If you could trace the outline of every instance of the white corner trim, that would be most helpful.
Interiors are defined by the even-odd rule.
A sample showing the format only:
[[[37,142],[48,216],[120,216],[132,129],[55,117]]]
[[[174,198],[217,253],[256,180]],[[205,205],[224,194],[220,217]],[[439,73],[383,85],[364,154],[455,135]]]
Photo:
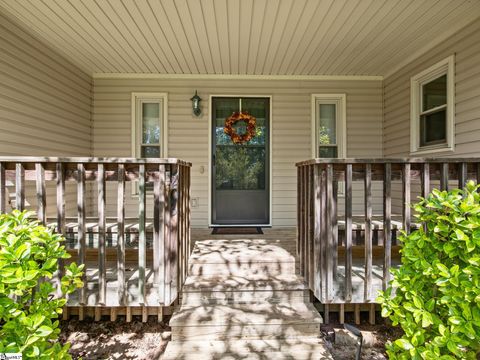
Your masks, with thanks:
[[[371,75],[270,75],[218,74],[171,74],[149,73],[93,73],[92,76],[95,79],[152,79],[175,80],[274,80],[307,81],[383,81],[384,77],[375,75],[369,76]]]
[[[425,154],[446,151],[454,151],[455,145],[455,59],[455,55],[452,55],[432,65],[426,69],[415,75],[410,78],[410,152],[412,155],[417,154]],[[420,148],[420,136],[419,121],[421,102],[420,95],[420,87],[425,83],[435,79],[443,74],[447,74],[447,106],[446,119],[447,123],[446,136],[447,143],[443,146],[435,146]]]

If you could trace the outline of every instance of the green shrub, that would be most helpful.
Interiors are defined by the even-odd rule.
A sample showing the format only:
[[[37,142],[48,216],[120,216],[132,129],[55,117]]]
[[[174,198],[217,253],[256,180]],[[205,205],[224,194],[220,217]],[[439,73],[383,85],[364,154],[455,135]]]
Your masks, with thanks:
[[[69,345],[62,346],[57,340],[60,333],[58,315],[62,313],[62,308],[66,302],[65,297],[59,298],[53,297],[56,289],[47,279],[51,278],[58,269],[58,259],[65,259],[70,257],[61,243],[64,239],[59,235],[30,219],[33,213],[14,211],[13,213],[0,215],[0,353],[23,353],[23,358],[48,359],[72,359],[68,352]],[[64,295],[74,292],[75,288],[83,285],[81,279],[81,267],[71,264],[65,268],[65,275],[61,281],[61,288]]]
[[[387,346],[387,353],[391,359],[476,359],[480,351],[480,196],[474,183],[470,181],[464,190],[442,191],[434,190],[426,199],[422,199],[414,207],[418,221],[426,224],[426,228],[414,231],[409,235],[402,234],[402,264],[399,269],[392,270],[393,278],[390,287],[378,299],[382,306],[382,316],[389,317],[394,325],[399,324],[405,332],[403,336]]]

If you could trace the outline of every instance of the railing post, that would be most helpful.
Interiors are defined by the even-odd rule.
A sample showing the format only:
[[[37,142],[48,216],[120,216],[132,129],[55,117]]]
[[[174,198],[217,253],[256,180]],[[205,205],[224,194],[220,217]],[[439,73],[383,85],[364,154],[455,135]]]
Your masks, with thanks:
[[[118,164],[117,171],[117,275],[118,289],[117,287],[118,302],[120,306],[127,305],[127,301],[125,283],[125,164]]]
[[[384,220],[383,218],[384,238],[384,257],[383,276],[382,289],[386,290],[387,287],[390,280],[391,254],[391,236],[392,232],[391,227],[391,209],[392,205],[391,192],[391,188],[392,168],[391,163],[386,163],[384,167],[383,201],[383,212]]]
[[[321,240],[322,242],[321,233],[322,221],[321,204],[321,178],[320,167],[317,163],[314,167],[313,181],[314,189],[314,205],[313,209],[314,215],[314,236],[313,240],[314,244],[314,274],[311,275],[314,277],[314,285],[313,290],[315,295],[317,299],[321,299]]]
[[[105,213],[106,209],[105,168],[104,164],[100,163],[97,169],[98,198],[98,269],[99,273],[98,280],[99,292],[98,303],[102,305],[106,305],[106,246],[105,242],[106,232],[106,222]]]
[[[146,197],[145,190],[145,164],[143,163],[139,165],[139,172],[138,170],[139,178],[139,206],[138,210],[139,218],[139,236],[138,259],[138,271],[139,269],[138,285],[139,295],[138,300],[141,305],[145,305],[145,279],[146,257],[146,245],[145,222],[145,201]]]
[[[365,163],[365,177],[364,182],[365,190],[365,276],[364,301],[369,302],[372,296],[372,251],[372,231],[371,224],[372,218],[371,179],[372,171],[370,163]]]
[[[326,282],[326,303],[331,302],[333,297],[333,288],[334,284],[333,273],[333,250],[334,246],[333,245],[334,237],[333,232],[335,219],[336,215],[334,212],[335,203],[334,205],[333,177],[333,164],[327,164],[326,174],[327,201],[327,246],[326,261],[327,265]]]
[[[87,278],[86,273],[87,273],[86,254],[86,243],[85,202],[85,169],[83,163],[79,163],[77,166],[77,202],[78,224],[79,257],[78,261],[80,265],[85,265],[83,272],[82,280],[85,284],[80,290],[79,301],[80,305],[86,305],[86,282]]]
[[[411,228],[411,211],[410,207],[411,199],[411,164],[406,162],[403,166],[403,177],[402,181],[403,187],[402,191],[403,193],[403,204],[402,209],[403,209],[402,213],[403,217],[403,230],[409,235]]]
[[[164,225],[164,214],[165,190],[165,165],[159,165],[158,170],[158,176],[156,176],[154,186],[154,223],[153,246],[153,254],[154,282],[158,288],[157,291],[159,298],[159,303],[164,304],[165,301],[164,296],[164,233],[162,230]]]
[[[345,301],[350,302],[352,299],[352,175],[353,173],[352,164],[347,164],[345,170],[345,239]]]

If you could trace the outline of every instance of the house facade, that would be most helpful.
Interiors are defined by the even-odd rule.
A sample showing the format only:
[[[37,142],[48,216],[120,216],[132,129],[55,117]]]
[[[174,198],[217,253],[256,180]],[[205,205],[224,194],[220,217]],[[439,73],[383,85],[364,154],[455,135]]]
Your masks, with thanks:
[[[298,2],[177,2],[103,3],[14,2],[0,0],[0,155],[9,156],[157,157],[179,158],[192,163],[192,227],[247,225],[294,227],[297,222],[297,183],[296,162],[316,157],[366,158],[415,157],[476,157],[480,147],[480,4],[464,1],[421,2],[407,5],[398,0],[387,4],[358,1],[353,3],[304,1]],[[232,112],[244,110],[256,115],[259,142],[232,147],[223,131],[224,121]],[[127,216],[136,214],[136,189],[127,190]],[[197,92],[201,99],[199,116],[193,115],[191,98]],[[353,212],[363,213],[362,201],[354,199]],[[107,190],[107,204],[114,203],[115,193]],[[107,205],[107,216],[116,216],[116,207]],[[382,192],[373,186],[373,199],[381,199]],[[92,195],[92,208],[86,210],[93,214],[97,199]],[[383,206],[380,200],[374,202],[374,212]],[[75,206],[66,209],[75,215]],[[238,158],[238,148],[246,153]]]

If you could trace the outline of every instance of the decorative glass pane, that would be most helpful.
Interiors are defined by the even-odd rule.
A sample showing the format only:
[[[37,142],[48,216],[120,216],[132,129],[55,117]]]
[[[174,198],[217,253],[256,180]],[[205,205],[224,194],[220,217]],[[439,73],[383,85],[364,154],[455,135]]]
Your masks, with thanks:
[[[159,120],[160,112],[160,103],[142,103],[142,142],[145,144],[160,144],[160,118]]]
[[[322,158],[337,158],[338,156],[337,147],[335,146],[319,146],[319,157]]]
[[[233,143],[228,135],[224,133],[225,120],[235,112],[239,111],[239,98],[218,98],[215,102],[215,123],[216,143],[223,145],[233,145]]]
[[[256,135],[247,143],[250,145],[265,145],[266,133],[265,120],[269,111],[268,106],[268,99],[242,98],[242,111],[245,111],[256,118]]]
[[[422,111],[426,111],[433,108],[443,105],[447,104],[447,75],[444,75],[422,86],[423,102]]]
[[[142,146],[141,149],[141,157],[144,158],[159,158],[160,156],[160,147],[158,146]]]
[[[420,145],[423,146],[446,143],[446,110],[445,109],[426,115],[422,115],[420,118]]]
[[[318,111],[318,115],[319,119],[318,124],[318,141],[319,145],[328,144],[336,144],[336,104],[319,104]]]

